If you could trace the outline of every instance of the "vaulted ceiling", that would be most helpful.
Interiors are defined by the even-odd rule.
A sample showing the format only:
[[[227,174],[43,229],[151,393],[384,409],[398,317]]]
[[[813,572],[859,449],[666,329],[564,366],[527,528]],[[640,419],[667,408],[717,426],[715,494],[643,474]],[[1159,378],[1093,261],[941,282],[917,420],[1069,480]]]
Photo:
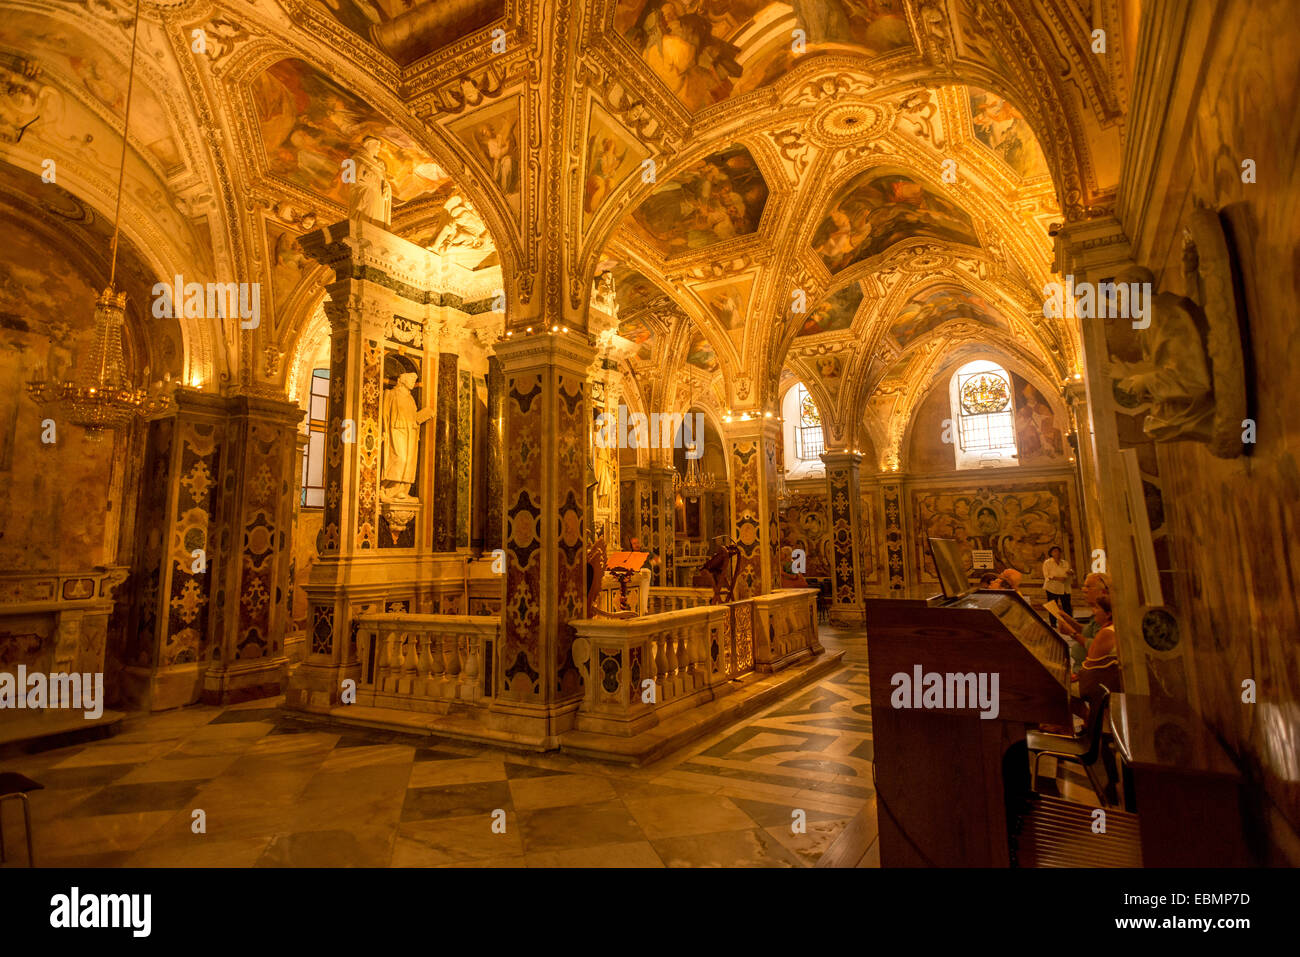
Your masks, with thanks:
[[[864,431],[884,440],[954,347],[976,342],[1021,364],[1052,389],[1078,368],[1078,330],[1042,315],[1041,290],[1051,271],[1050,223],[1104,213],[1113,201],[1127,78],[1120,50],[1120,0],[808,0],[468,0],[458,3],[385,0],[143,0],[137,82],[132,108],[122,232],[142,265],[158,277],[258,281],[270,287],[274,318],[260,330],[182,328],[186,378],[275,391],[285,387],[290,355],[321,321],[322,276],[297,250],[297,235],[344,217],[346,197],[337,171],[365,134],[379,136],[394,188],[393,230],[424,245],[440,243],[474,274],[474,289],[505,288],[508,323],[557,304],[584,312],[592,277],[613,270],[621,335],[636,345],[626,363],[632,400],[649,406],[678,401],[685,366],[716,409],[776,409],[783,370],[813,390],[834,443],[853,446]],[[0,4],[0,64],[9,88],[0,98],[0,159],[36,173],[53,158],[60,188],[102,217],[113,209],[133,6],[120,0],[6,0]],[[1114,56],[1093,54],[1089,38],[1107,29]]]

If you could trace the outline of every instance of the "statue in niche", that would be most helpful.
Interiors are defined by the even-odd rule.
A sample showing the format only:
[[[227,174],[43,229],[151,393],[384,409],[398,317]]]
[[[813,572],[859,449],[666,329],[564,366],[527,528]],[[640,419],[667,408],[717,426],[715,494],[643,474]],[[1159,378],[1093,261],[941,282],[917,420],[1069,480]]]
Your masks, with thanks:
[[[1156,441],[1182,440],[1209,441],[1214,409],[1213,389],[1195,303],[1173,293],[1158,293],[1151,300],[1151,324],[1140,337],[1143,360],[1137,363],[1117,363],[1120,373],[1119,388],[1152,404],[1143,427],[1146,434]],[[1117,278],[1127,282],[1152,282],[1152,275],[1148,270],[1137,268]]]
[[[432,408],[418,409],[412,391],[418,380],[417,373],[409,372],[398,376],[395,386],[385,391],[381,410],[384,431],[383,464],[381,475],[381,500],[388,502],[414,502],[419,500],[410,495],[410,487],[415,481],[420,441],[420,425],[436,413]]]
[[[391,223],[392,189],[388,181],[386,164],[379,154],[382,144],[381,140],[374,136],[366,136],[362,142],[362,148],[351,157],[355,165],[355,181],[352,186],[349,202],[349,219],[366,218],[386,227]]]
[[[1148,328],[1128,331],[1126,322],[1107,328],[1118,401],[1124,404],[1123,394],[1152,404],[1142,428],[1155,441],[1195,441],[1205,443],[1215,457],[1232,458],[1244,453],[1243,431],[1249,420],[1247,382],[1251,374],[1243,345],[1247,323],[1234,278],[1239,269],[1218,211],[1195,198],[1184,229],[1182,273],[1187,296],[1165,292],[1150,296]],[[1117,282],[1154,282],[1151,271],[1135,266],[1115,277]],[[1126,362],[1140,349],[1141,362]],[[1137,348],[1124,346],[1123,339],[1136,340]]]

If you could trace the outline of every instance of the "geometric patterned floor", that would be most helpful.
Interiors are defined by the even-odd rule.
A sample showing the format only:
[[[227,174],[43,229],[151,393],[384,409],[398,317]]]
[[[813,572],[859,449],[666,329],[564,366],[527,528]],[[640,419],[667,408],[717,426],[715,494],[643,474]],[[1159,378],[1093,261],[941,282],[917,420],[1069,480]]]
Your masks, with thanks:
[[[873,804],[871,777],[872,746],[864,638],[860,631],[822,628],[823,644],[846,653],[843,667],[797,694],[645,768],[634,769],[558,754],[524,754],[459,742],[418,742],[381,732],[326,729],[278,709],[272,699],[225,708],[199,706],[142,718],[111,739],[0,761],[0,769],[21,771],[46,786],[31,795],[37,866],[489,866],[722,866],[811,867],[860,809]],[[3,819],[9,866],[26,866],[20,810],[10,802]],[[794,810],[803,811],[807,833],[791,833]],[[205,812],[206,834],[194,831],[195,809]],[[494,833],[493,821],[504,821],[504,833]]]

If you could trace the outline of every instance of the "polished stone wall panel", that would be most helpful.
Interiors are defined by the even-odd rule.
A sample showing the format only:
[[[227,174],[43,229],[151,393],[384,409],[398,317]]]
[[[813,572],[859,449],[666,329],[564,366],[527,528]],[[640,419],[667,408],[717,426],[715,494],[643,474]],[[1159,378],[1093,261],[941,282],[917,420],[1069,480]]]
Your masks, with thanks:
[[[502,639],[500,652],[501,698],[533,702],[541,698],[542,663],[539,657],[542,593],[541,512],[544,445],[544,405],[542,376],[532,371],[506,375],[505,449],[506,539],[506,593],[509,599],[503,606]]]

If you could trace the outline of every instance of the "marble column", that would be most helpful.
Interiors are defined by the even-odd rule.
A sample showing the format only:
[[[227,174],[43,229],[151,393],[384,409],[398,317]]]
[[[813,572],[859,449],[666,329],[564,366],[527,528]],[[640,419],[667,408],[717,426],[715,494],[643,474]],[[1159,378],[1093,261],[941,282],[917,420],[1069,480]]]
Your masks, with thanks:
[[[1127,491],[1127,474],[1121,451],[1128,448],[1139,453],[1144,505],[1155,508],[1156,519],[1163,514],[1158,461],[1152,440],[1142,431],[1145,409],[1126,409],[1117,402],[1108,330],[1112,323],[1129,323],[1129,319],[1095,319],[1078,319],[1083,350],[1083,381],[1091,414],[1092,431],[1089,454],[1093,471],[1084,485],[1085,501],[1098,501],[1103,539],[1091,542],[1093,549],[1101,548],[1112,582],[1111,597],[1125,691],[1142,694],[1161,688],[1173,697],[1187,698],[1186,669],[1180,658],[1183,648],[1164,653],[1157,659],[1142,641],[1144,612],[1150,607],[1167,605],[1174,600],[1168,574],[1168,554],[1160,527],[1150,528],[1155,552],[1150,558],[1158,566],[1162,595],[1144,594],[1135,548]],[[1101,283],[1132,264],[1130,244],[1118,220],[1108,218],[1065,224],[1056,234],[1056,264],[1061,277],[1072,276],[1074,283]],[[1157,668],[1164,677],[1152,686],[1150,672]],[[1095,558],[1080,572],[1086,574],[1096,562]]]
[[[499,358],[493,355],[488,358],[487,389],[487,435],[485,457],[486,506],[484,516],[484,554],[489,555],[496,549],[503,548],[503,485],[504,463],[503,432],[503,402],[504,376]]]
[[[221,478],[225,473],[227,403],[221,396],[183,388],[176,390],[176,411],[148,422],[135,540],[138,544],[131,575],[133,599],[122,652],[121,700],[125,707],[164,710],[197,702],[201,696],[204,670],[211,655],[213,603],[224,555],[233,552],[234,542],[218,542]]]
[[[861,456],[849,451],[838,450],[821,453],[821,459],[825,465],[833,553],[831,622],[838,625],[861,625],[865,623],[861,569],[864,543],[860,541],[862,499],[860,492],[860,472]]]
[[[724,439],[731,466],[731,509],[732,535],[740,549],[734,597],[745,598],[764,594],[779,586],[780,565],[779,552],[780,542],[776,496],[776,463],[781,435],[779,423],[773,419],[751,418],[735,420],[724,425]]]
[[[459,392],[458,359],[456,353],[439,353],[437,369],[434,474],[432,520],[432,547],[435,552],[454,552],[457,544],[459,490],[457,445],[459,437]]]
[[[907,584],[901,486],[896,482],[887,480],[880,483],[881,502],[888,577],[888,589],[892,597],[907,597]]]
[[[504,447],[508,450],[504,472],[506,562],[501,633],[495,669],[497,694],[493,717],[518,733],[549,738],[570,726],[585,681],[572,653],[574,633],[568,622],[586,615],[585,485],[592,432],[586,373],[595,353],[584,332],[517,333],[494,347],[504,375]]]
[[[659,559],[659,565],[652,573],[652,585],[659,587],[674,587],[675,507],[675,495],[673,487],[674,472],[668,464],[656,463],[649,467],[650,526],[651,532],[648,546]]]
[[[596,484],[592,498],[593,510],[591,522],[593,536],[603,529],[608,551],[617,551],[621,549],[620,490],[618,462],[620,450],[616,443],[603,447],[598,443],[593,443],[593,467]],[[597,359],[589,379],[593,428],[602,414],[610,421],[617,423],[621,398],[622,377],[613,361],[602,357]]]
[[[289,663],[283,646],[292,613],[289,574],[292,555],[292,527],[295,495],[298,425],[305,412],[294,402],[240,394],[229,399],[228,442],[220,512],[220,527],[231,532],[229,543],[222,539],[221,560],[209,566],[216,592],[210,634],[211,655],[203,681],[203,703],[224,705],[283,692]]]

